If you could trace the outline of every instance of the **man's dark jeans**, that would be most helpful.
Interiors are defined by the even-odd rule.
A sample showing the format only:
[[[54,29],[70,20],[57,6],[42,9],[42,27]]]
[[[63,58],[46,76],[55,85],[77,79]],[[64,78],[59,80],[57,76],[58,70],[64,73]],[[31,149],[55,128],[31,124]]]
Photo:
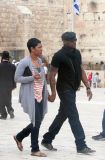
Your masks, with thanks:
[[[62,92],[58,92],[58,93],[60,100],[60,107],[58,113],[55,118],[53,122],[49,128],[49,131],[42,137],[45,138],[41,141],[44,143],[52,143],[52,141],[58,133],[64,122],[68,117],[68,119],[69,123],[71,127],[71,129],[75,138],[75,142],[76,144],[77,150],[79,150],[85,147],[86,146],[85,141],[85,136],[82,126],[80,122],[78,113],[75,102],[76,98],[76,92],[72,89]]]
[[[32,147],[31,151],[33,152],[35,152],[39,151],[38,139],[39,133],[39,129],[42,121],[43,115],[43,109],[42,102],[38,103],[39,102],[35,101],[35,125],[34,127],[32,123],[29,124],[29,125],[16,135],[17,140],[21,142],[22,142],[22,141],[25,137],[29,136],[30,132],[31,134],[31,149]]]

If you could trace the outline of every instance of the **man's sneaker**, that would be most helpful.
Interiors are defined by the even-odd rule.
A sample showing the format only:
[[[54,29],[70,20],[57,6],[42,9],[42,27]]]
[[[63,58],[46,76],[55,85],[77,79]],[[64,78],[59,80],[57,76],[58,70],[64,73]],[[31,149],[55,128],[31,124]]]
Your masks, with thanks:
[[[53,145],[49,143],[43,143],[43,142],[40,144],[49,150],[53,151],[57,151],[57,149],[53,147]]]
[[[93,136],[92,135],[92,139],[97,140],[105,140],[105,136],[104,138],[100,133],[99,135]]]
[[[14,117],[14,113],[15,112],[11,111],[10,111],[9,115],[10,113],[10,118],[13,119]]]
[[[86,147],[82,148],[84,149],[78,150],[76,151],[79,153],[86,154],[90,154],[95,152],[97,151],[90,149],[92,148]]]

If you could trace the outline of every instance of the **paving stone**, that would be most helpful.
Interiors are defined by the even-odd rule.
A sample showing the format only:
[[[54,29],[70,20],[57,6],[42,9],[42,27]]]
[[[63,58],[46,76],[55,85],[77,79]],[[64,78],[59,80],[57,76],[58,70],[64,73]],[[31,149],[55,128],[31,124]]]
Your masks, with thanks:
[[[78,154],[76,153],[76,149],[74,141],[74,138],[69,125],[68,120],[66,120],[59,133],[56,137],[53,143],[54,147],[55,147],[59,150],[56,152],[49,151],[41,146],[40,143],[42,139],[43,135],[48,129],[49,126],[53,120],[58,110],[59,106],[59,101],[58,96],[56,99],[54,103],[49,103],[49,107],[48,112],[45,117],[41,126],[39,137],[39,141],[40,149],[48,155],[48,157],[42,158],[40,159],[47,160],[104,160],[105,154],[105,141],[98,141],[98,142],[91,139],[92,136],[95,135],[101,131],[101,123],[102,119],[103,111],[105,107],[105,88],[100,88],[92,89],[93,93],[93,99],[89,102],[86,96],[85,90],[84,88],[77,92],[77,105],[81,122],[85,131],[87,144],[90,147],[96,150],[96,153],[95,153],[91,155],[84,155]],[[13,97],[12,99],[13,105],[15,112],[15,117],[14,119],[10,119],[9,115],[7,119],[8,120],[0,120],[0,160],[32,160],[36,159],[37,160],[40,158],[38,157],[32,157],[30,154],[30,137],[28,137],[23,141],[24,151],[20,152],[17,148],[15,143],[13,139],[13,135],[17,133],[19,131],[29,123],[30,123],[29,118],[23,111],[19,103],[18,102],[18,96],[19,88],[18,88],[13,91]]]

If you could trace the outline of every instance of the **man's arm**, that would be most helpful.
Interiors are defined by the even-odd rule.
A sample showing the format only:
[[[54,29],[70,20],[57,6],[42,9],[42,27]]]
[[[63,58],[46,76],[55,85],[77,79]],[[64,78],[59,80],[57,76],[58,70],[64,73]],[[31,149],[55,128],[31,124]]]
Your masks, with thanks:
[[[48,99],[51,103],[52,102],[55,100],[56,96],[56,82],[55,77],[58,72],[58,69],[52,66],[51,67],[49,75],[49,80],[51,91],[51,95],[49,95]]]
[[[93,99],[92,98],[92,94],[89,83],[88,82],[87,77],[85,71],[81,65],[82,75],[82,81],[86,87],[88,99],[89,100]]]

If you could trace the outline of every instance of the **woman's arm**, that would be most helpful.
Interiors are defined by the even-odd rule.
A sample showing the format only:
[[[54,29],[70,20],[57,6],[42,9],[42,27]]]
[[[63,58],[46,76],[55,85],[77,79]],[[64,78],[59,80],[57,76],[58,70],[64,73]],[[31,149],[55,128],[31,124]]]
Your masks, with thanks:
[[[34,81],[34,76],[25,76],[24,78],[23,74],[26,67],[27,67],[25,63],[23,62],[25,61],[20,61],[16,69],[15,76],[15,81],[19,83],[29,83],[33,81]]]

